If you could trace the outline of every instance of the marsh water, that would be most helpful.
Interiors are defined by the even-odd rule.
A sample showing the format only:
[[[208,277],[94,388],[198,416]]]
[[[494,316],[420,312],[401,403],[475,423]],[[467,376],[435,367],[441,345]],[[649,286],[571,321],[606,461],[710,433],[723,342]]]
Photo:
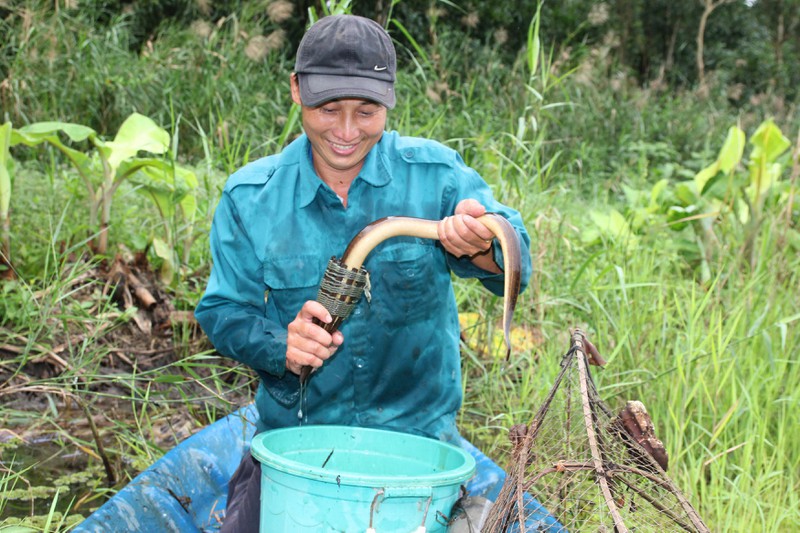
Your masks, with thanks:
[[[103,476],[102,467],[99,463],[91,463],[87,454],[77,446],[63,441],[57,434],[49,434],[26,444],[16,439],[0,442],[0,467],[8,477],[4,493],[5,505],[0,512],[0,521],[7,518],[44,517],[52,510],[59,513],[82,514],[97,505],[93,500],[93,479]]]
[[[110,480],[86,418],[79,412],[54,403],[57,414],[41,412],[42,404],[19,402],[0,421],[0,524],[8,525],[19,524],[36,528],[43,527],[49,516],[53,530],[69,529],[99,507],[111,496],[165,452],[203,426],[183,407],[165,408],[143,420],[142,413],[123,402],[105,400],[93,407],[93,420],[98,430],[105,455],[109,460],[113,476]]]

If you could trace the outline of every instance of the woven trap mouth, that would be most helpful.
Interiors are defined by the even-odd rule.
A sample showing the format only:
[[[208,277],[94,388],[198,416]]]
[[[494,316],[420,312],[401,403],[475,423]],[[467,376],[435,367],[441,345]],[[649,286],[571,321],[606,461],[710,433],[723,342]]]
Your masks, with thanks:
[[[332,257],[329,262],[318,289],[317,299],[330,313],[333,319],[331,323],[321,325],[329,332],[336,331],[344,320],[348,317],[363,294],[370,300],[369,287],[369,274],[363,267],[356,269],[350,269],[339,259]]]
[[[507,468],[508,476],[483,528],[482,532],[531,531],[564,532],[667,532],[671,531],[710,532],[687,499],[667,475],[668,459],[662,443],[655,437],[653,425],[641,402],[629,402],[619,414],[612,412],[599,396],[588,366],[603,360],[581,330],[572,331],[570,348],[561,361],[562,369],[549,393],[530,424],[514,426],[509,434],[513,447],[511,463]]]

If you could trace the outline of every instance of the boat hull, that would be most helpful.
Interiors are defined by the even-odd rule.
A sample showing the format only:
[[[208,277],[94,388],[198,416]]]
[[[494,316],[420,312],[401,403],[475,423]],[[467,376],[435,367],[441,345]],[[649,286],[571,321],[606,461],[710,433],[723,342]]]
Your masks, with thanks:
[[[228,481],[238,466],[244,454],[248,452],[258,416],[255,406],[249,405],[229,415],[183,441],[137,477],[72,531],[77,533],[104,532],[112,531],[123,533],[149,531],[190,533],[218,531],[226,505]],[[469,494],[492,500],[497,497],[505,478],[505,471],[465,439],[461,439],[460,445],[476,459],[476,474],[466,485]]]

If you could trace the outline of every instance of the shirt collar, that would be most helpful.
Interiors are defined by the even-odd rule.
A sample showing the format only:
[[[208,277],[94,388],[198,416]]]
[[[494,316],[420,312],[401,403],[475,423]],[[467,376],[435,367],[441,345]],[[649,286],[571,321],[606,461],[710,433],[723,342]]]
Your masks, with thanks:
[[[309,205],[314,199],[323,185],[323,181],[318,177],[313,166],[311,146],[307,136],[303,134],[298,140],[290,144],[284,151],[285,155],[296,157],[299,162],[299,170],[300,174],[297,195],[297,207],[303,208]],[[381,139],[370,151],[365,159],[364,165],[355,181],[361,180],[374,187],[383,187],[391,181],[391,169],[384,148],[385,133]]]

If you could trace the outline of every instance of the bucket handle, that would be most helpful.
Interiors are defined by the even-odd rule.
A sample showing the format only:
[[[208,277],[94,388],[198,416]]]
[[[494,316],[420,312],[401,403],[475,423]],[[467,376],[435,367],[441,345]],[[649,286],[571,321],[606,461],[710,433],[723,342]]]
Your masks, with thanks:
[[[370,507],[370,517],[369,526],[366,533],[377,533],[373,526],[373,515],[380,502],[390,498],[427,498],[429,507],[432,498],[433,490],[431,486],[407,486],[403,487],[389,487],[378,489]],[[424,525],[425,519],[423,517],[423,525],[418,530],[425,531]],[[427,516],[428,507],[425,508],[425,516]]]

